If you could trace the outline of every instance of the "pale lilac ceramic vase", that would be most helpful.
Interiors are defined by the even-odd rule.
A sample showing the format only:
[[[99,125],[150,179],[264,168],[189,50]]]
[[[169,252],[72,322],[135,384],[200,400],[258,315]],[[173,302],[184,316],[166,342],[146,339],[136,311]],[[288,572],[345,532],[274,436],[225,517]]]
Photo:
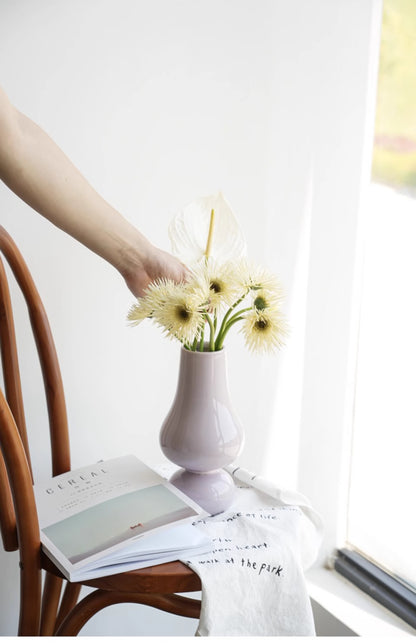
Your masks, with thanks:
[[[235,487],[231,476],[221,468],[235,461],[243,446],[244,435],[242,425],[233,411],[228,388],[226,358],[224,349],[212,352],[208,351],[200,352],[189,351],[182,347],[181,351],[179,375],[176,394],[171,408],[162,426],[160,434],[160,443],[163,452],[168,459],[182,468],[170,479],[172,483],[192,498],[211,514],[215,514],[224,510],[231,504],[235,494]]]

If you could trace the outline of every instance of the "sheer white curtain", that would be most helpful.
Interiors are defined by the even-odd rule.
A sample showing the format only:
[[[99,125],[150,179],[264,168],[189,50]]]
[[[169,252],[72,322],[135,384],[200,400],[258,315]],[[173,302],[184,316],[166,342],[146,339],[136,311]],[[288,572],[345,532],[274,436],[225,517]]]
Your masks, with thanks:
[[[289,292],[288,315],[293,328],[293,334],[279,361],[273,410],[270,414],[269,438],[263,467],[285,486],[294,485],[311,499],[326,523],[325,540],[322,555],[323,560],[345,535],[347,476],[350,453],[350,435],[357,332],[357,320],[362,248],[362,194],[370,179],[371,158],[382,3],[378,0],[363,2],[325,3],[326,27],[314,16],[310,5],[304,37],[310,47],[302,55],[303,97],[299,91],[294,110],[298,127],[292,121],[285,139],[284,126],[274,142],[290,140],[293,145],[285,148],[286,154],[275,174],[275,183],[271,182],[276,198],[275,210],[269,214],[268,255],[277,266],[285,258],[284,273],[285,285]],[[303,100],[303,109],[300,119],[298,101]],[[315,36],[312,40],[309,35],[315,29]]]

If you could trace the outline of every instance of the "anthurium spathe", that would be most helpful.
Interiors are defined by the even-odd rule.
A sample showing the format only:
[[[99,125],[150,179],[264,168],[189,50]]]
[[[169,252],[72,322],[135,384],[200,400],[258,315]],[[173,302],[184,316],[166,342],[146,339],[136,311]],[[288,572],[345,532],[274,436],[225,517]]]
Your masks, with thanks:
[[[173,219],[169,227],[169,235],[173,254],[177,256],[186,264],[190,265],[196,263],[208,254],[214,260],[221,263],[231,260],[237,260],[246,255],[246,242],[240,226],[231,208],[220,191],[217,195],[205,197],[195,200],[179,212]],[[212,229],[212,213],[214,213],[214,226]],[[207,248],[207,239],[211,240]]]

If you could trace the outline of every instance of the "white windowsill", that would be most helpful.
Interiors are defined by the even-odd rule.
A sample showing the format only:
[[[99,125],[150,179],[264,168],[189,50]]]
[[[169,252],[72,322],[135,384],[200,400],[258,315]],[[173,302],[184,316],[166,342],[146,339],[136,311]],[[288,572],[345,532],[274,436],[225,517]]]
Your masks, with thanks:
[[[306,575],[310,597],[332,615],[359,636],[369,637],[386,636],[395,637],[416,635],[416,630],[382,606],[335,571],[321,567],[316,567],[308,571]]]

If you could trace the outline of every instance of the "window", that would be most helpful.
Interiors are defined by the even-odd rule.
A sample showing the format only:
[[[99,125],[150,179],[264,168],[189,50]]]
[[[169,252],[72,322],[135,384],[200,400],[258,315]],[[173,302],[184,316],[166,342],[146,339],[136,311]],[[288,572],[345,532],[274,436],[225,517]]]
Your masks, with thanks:
[[[349,546],[392,576],[392,585],[402,581],[416,627],[416,573],[415,543],[416,445],[416,3],[412,0],[384,0],[371,187],[370,185],[364,247],[363,278],[357,356],[347,526],[347,540]],[[362,558],[364,572],[375,569]],[[346,566],[359,566],[359,557]]]

